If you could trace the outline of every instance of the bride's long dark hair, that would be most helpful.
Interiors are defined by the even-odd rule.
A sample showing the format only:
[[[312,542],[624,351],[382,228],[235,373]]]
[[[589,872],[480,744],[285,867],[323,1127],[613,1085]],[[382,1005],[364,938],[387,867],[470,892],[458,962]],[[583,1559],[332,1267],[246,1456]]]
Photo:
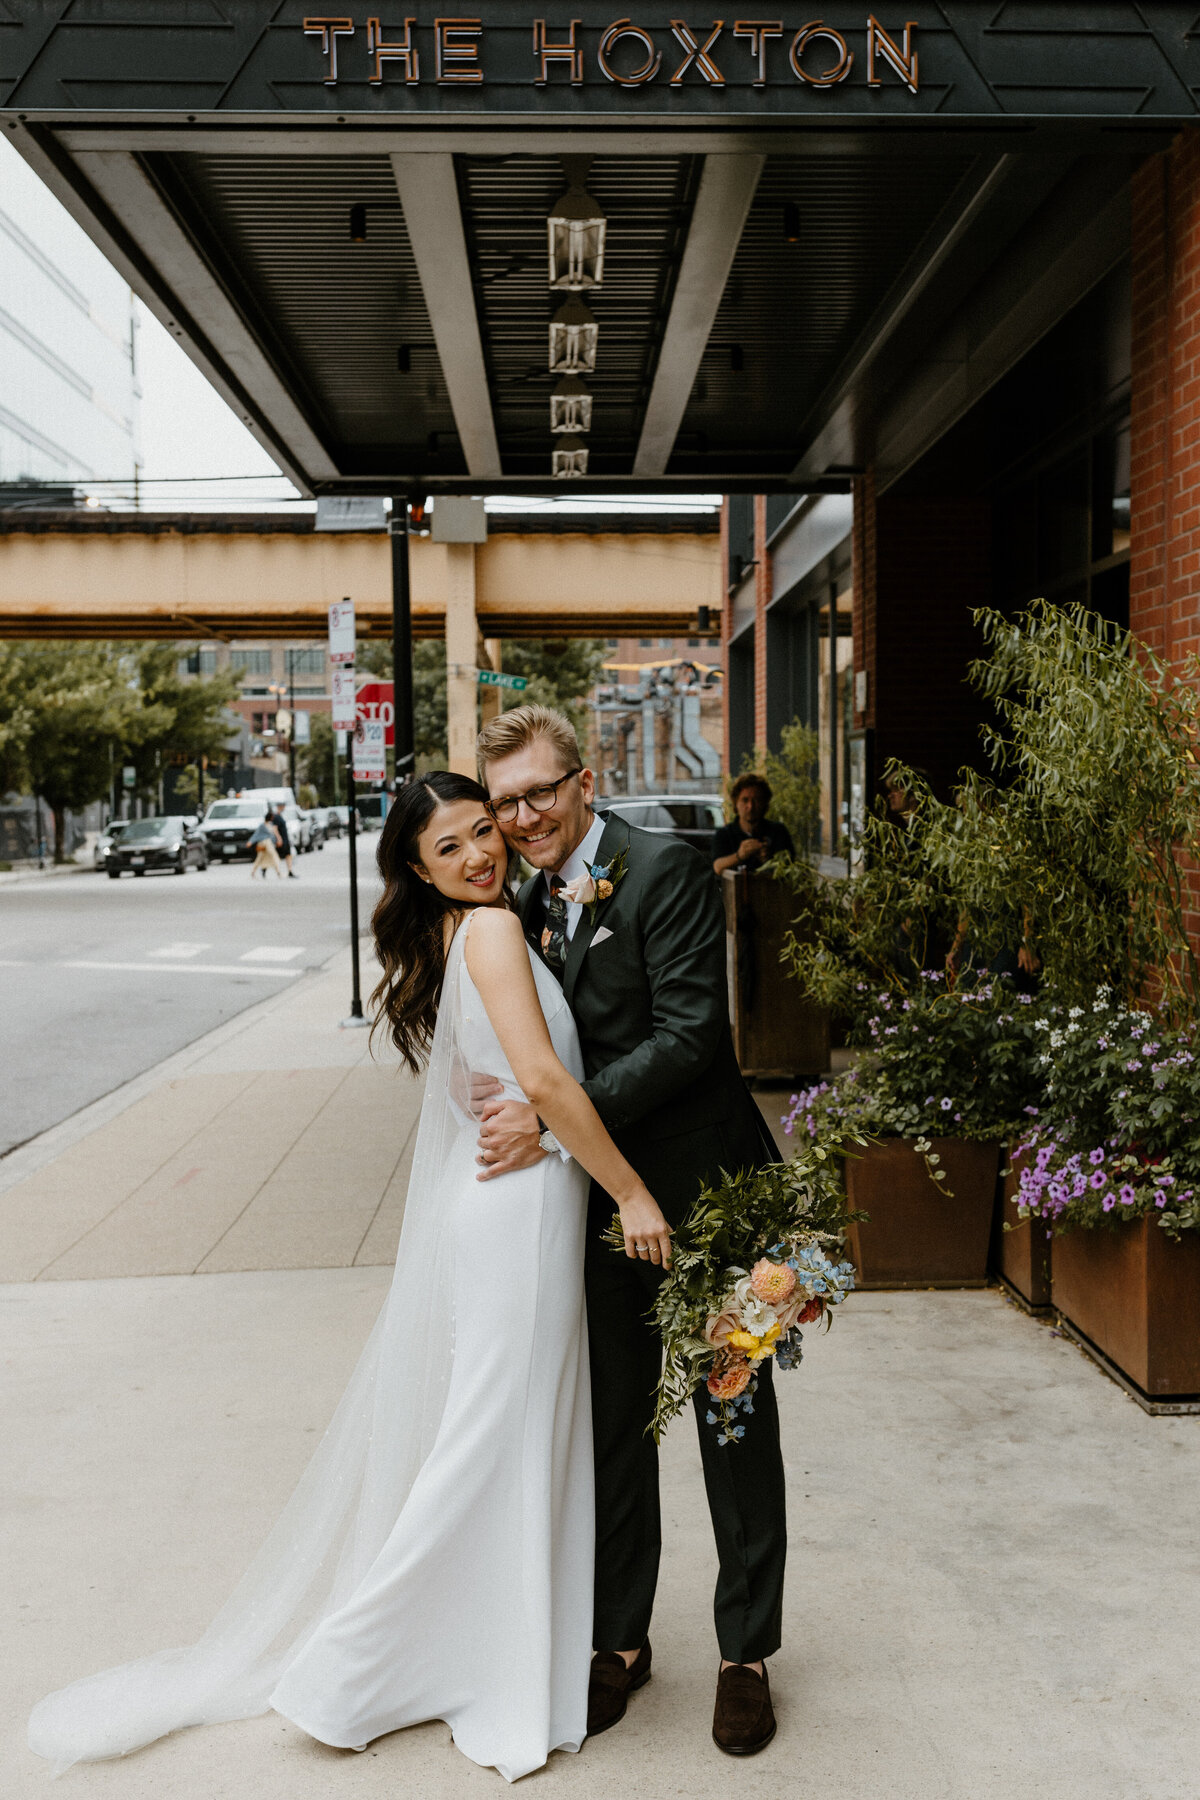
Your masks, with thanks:
[[[418,839],[439,805],[468,799],[486,806],[487,792],[471,778],[448,771],[432,771],[399,790],[383,826],[376,858],[385,888],[372,916],[372,929],[383,974],[370,999],[375,1029],[383,1028],[412,1072],[419,1073],[431,1046],[441,992],[445,964],[444,921],[447,914],[460,908],[419,876],[411,865],[419,860]]]

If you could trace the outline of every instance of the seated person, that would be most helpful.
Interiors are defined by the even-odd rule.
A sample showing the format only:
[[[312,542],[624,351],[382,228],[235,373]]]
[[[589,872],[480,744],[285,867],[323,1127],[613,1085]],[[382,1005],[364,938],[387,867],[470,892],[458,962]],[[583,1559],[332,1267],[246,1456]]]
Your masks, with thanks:
[[[735,820],[718,828],[714,834],[711,850],[714,873],[719,876],[728,870],[747,865],[754,870],[773,857],[783,853],[794,854],[794,846],[789,832],[783,824],[767,817],[772,795],[771,787],[762,776],[751,772],[739,776],[733,785],[732,796],[736,813]]]

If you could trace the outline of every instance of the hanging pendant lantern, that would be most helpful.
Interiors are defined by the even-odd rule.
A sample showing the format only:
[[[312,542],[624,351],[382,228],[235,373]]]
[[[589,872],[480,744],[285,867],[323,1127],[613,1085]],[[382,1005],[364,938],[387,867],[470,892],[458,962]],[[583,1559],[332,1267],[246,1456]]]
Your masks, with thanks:
[[[592,397],[583,382],[576,376],[569,375],[563,377],[552,392],[550,399],[551,421],[550,428],[553,433],[589,432],[592,416]]]
[[[569,157],[563,160],[569,186],[552,209],[547,221],[548,239],[549,284],[551,288],[575,292],[599,287],[602,282],[607,220],[597,203],[584,187],[588,159]]]
[[[549,324],[549,368],[552,373],[575,374],[595,369],[598,332],[597,322],[587,306],[575,296],[563,303]]]
[[[576,436],[568,435],[562,437],[552,453],[552,475],[559,479],[579,478],[587,474],[589,454],[587,446]]]

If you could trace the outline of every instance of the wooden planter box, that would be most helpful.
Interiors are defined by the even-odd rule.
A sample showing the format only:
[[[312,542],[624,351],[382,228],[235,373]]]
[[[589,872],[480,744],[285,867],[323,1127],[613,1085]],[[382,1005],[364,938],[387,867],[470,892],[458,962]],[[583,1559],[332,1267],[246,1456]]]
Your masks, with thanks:
[[[946,1173],[945,1185],[933,1182],[911,1139],[886,1140],[846,1162],[849,1206],[870,1213],[870,1222],[849,1227],[847,1252],[857,1267],[859,1288],[983,1287],[988,1281],[988,1250],[995,1207],[999,1146],[960,1139],[934,1139],[932,1147]]]
[[[1173,1241],[1151,1217],[1115,1227],[1071,1230],[1055,1238],[1053,1268],[1053,1301],[1065,1320],[1148,1399],[1192,1399],[1200,1394],[1200,1236],[1190,1232]]]
[[[730,1013],[736,1055],[743,1074],[749,1078],[808,1080],[817,1078],[830,1067],[830,1029],[828,1012],[806,999],[780,959],[783,944],[793,927],[802,904],[789,885],[764,874],[727,871],[721,879],[727,934],[727,967]]]
[[[1052,1309],[1051,1274],[1052,1230],[1044,1221],[1030,1218],[1022,1220],[1018,1216],[1016,1199],[1019,1189],[1019,1162],[1010,1151],[1008,1172],[998,1199],[992,1259],[993,1269],[1024,1306],[1034,1313],[1049,1313]]]

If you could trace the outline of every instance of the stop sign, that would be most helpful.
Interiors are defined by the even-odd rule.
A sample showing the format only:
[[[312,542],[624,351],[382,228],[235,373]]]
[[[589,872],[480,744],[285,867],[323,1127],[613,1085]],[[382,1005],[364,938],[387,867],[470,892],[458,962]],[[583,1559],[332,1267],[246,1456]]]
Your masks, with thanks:
[[[359,686],[356,693],[356,706],[358,719],[382,720],[385,727],[385,744],[389,747],[394,747],[394,684],[390,681],[370,680]]]

